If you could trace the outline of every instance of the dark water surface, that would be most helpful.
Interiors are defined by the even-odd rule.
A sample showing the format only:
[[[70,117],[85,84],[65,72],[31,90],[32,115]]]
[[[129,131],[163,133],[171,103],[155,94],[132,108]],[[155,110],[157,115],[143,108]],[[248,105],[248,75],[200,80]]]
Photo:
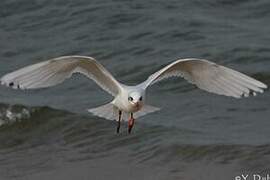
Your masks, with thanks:
[[[262,175],[270,172],[270,91],[255,97],[238,100],[231,98],[209,94],[200,90],[180,79],[175,79],[154,85],[149,91],[148,103],[163,108],[159,112],[145,116],[137,120],[133,135],[128,135],[124,126],[120,135],[115,134],[116,123],[87,114],[86,109],[109,102],[112,98],[90,80],[81,76],[75,76],[57,87],[33,91],[17,91],[0,86],[0,180],[62,180],[81,179],[85,180],[122,179],[168,180],[175,179],[193,180],[232,179],[237,175],[258,173]],[[0,8],[0,76],[26,65],[62,55],[87,55],[95,57],[120,81],[129,84],[135,84],[144,80],[152,73],[168,63],[181,57],[190,57],[205,58],[241,71],[270,85],[270,1],[266,0],[251,1],[213,0],[200,1],[196,0],[138,1],[114,0],[81,0],[75,1],[57,0],[53,1],[37,0],[1,0]]]

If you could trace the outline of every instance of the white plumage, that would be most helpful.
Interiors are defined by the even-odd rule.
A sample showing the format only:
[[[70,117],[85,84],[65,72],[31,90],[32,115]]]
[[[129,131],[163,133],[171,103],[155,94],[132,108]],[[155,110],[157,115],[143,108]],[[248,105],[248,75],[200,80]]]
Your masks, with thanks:
[[[43,88],[53,86],[58,84],[62,82],[66,79],[70,77],[75,73],[80,73],[95,81],[102,88],[114,96],[119,92],[120,85],[108,71],[100,64],[93,58],[84,56],[63,56],[43,62],[32,65],[26,67],[5,75],[1,79],[1,83],[12,87],[16,89],[32,89]]]
[[[178,76],[182,77],[191,83],[202,89],[212,93],[238,98],[261,93],[267,88],[267,85],[246,75],[226,67],[217,64],[207,60],[190,58],[191,59],[180,59],[175,61],[149,76],[147,80],[135,86],[127,86],[120,83],[99,63],[93,57],[79,56],[63,56],[43,62],[28,66],[5,75],[1,79],[1,84],[9,86],[16,89],[32,89],[49,87],[60,83],[71,76],[75,73],[80,73],[95,81],[100,87],[115,97],[113,101],[105,105],[88,110],[93,114],[107,119],[116,119],[120,124],[122,112],[130,113],[134,124],[133,113],[138,117],[159,110],[159,108],[147,105],[145,105],[145,92],[148,87],[164,79],[174,76]],[[131,122],[131,129],[133,125]],[[116,118],[118,114],[118,120]]]
[[[257,92],[263,93],[263,89],[267,88],[267,85],[243,74],[234,70],[228,68],[206,60],[190,58],[191,59],[181,59],[174,62],[168,65],[150,76],[146,81],[141,84],[146,89],[148,86],[166,78],[173,76],[180,76],[184,78],[191,83],[204,90],[214,93],[222,95],[231,96],[237,98],[239,98],[243,96],[248,97],[251,93],[253,96]]]

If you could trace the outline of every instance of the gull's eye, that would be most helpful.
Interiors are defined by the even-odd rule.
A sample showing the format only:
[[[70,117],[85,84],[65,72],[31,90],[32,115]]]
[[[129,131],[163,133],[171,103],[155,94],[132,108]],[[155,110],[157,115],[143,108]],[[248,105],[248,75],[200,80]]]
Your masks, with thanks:
[[[139,100],[142,101],[142,95]]]
[[[132,97],[128,97],[129,102],[130,101],[133,101],[133,98]]]

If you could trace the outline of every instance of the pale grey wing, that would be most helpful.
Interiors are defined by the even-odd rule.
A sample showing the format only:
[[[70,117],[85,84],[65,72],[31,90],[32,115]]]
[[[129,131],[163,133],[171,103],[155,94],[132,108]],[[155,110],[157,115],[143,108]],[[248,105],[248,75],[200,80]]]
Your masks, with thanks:
[[[262,93],[264,88],[265,90],[268,86],[261,82],[241,73],[231,69],[206,60],[200,59],[180,59],[163,68],[150,76],[145,82],[139,85],[145,89],[149,86],[159,81],[169,77],[176,76],[180,76],[184,78],[191,83],[195,84],[198,87],[206,91],[222,95],[231,96],[237,98],[244,96],[246,97],[250,95],[256,95],[256,91]]]
[[[6,85],[12,87],[16,89],[30,89],[43,88],[56,85],[62,82],[66,79],[70,77],[75,73],[80,73],[95,81],[99,86],[114,96],[119,93],[120,85],[114,77],[99,63],[93,58],[84,56],[63,56],[57,58],[31,65],[10,73],[5,75],[1,79],[1,84]]]

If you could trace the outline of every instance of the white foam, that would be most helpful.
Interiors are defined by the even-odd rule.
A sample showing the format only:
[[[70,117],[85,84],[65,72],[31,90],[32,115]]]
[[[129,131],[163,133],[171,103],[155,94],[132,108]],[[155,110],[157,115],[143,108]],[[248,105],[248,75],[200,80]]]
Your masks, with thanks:
[[[28,109],[23,107],[20,108],[12,106],[5,106],[1,108],[0,109],[0,126],[4,124],[11,123],[25,119],[30,118],[31,114],[31,110]]]

